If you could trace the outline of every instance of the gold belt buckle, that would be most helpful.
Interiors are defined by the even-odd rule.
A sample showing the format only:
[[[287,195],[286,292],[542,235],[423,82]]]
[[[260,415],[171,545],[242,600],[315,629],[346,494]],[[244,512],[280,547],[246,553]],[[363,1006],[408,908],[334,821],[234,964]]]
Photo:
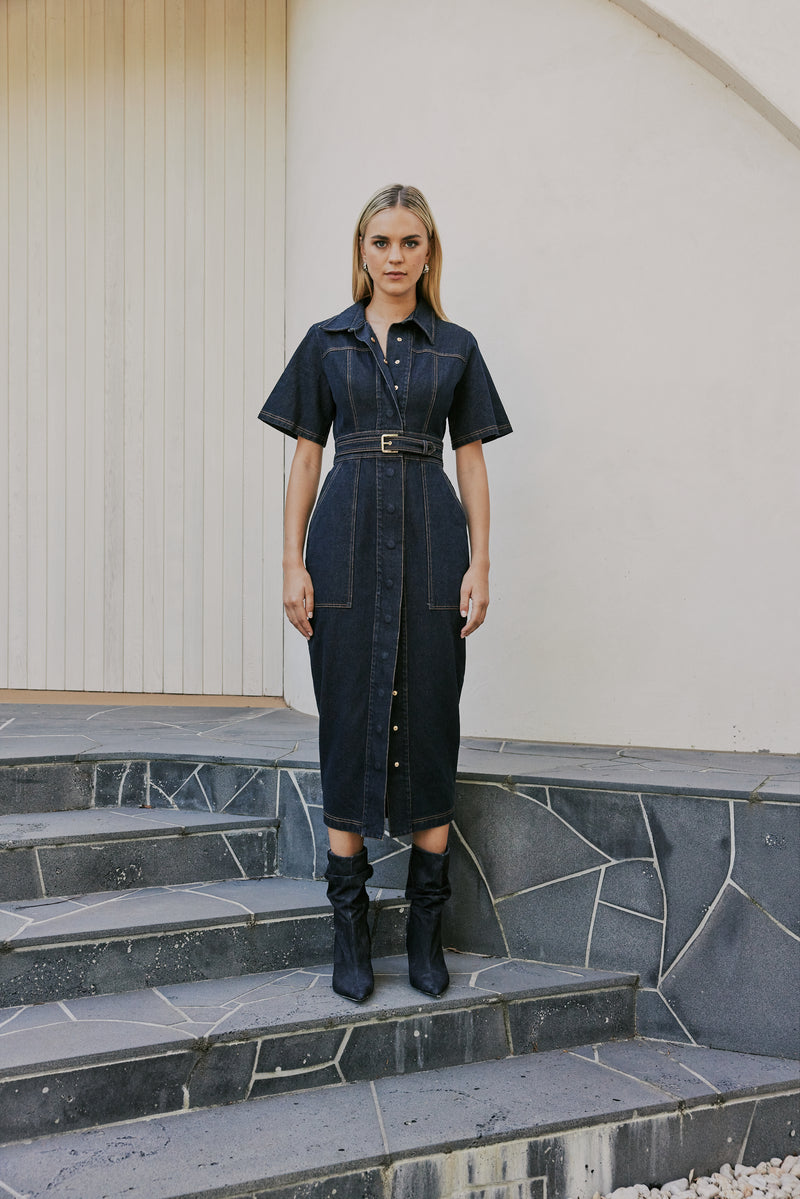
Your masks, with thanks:
[[[400,451],[389,448],[393,445],[393,441],[389,439],[399,436],[399,434],[391,433],[385,433],[381,435],[381,452],[387,454],[396,454]]]

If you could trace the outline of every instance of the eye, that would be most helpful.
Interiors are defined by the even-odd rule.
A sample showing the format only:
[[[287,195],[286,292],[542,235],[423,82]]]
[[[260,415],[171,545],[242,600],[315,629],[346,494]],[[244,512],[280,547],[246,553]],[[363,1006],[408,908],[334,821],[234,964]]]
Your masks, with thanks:
[[[373,247],[380,249],[384,248],[387,244],[386,239],[380,238],[376,238],[373,242]]]
[[[406,244],[409,249],[415,249],[419,244],[418,239],[411,238],[406,240]]]

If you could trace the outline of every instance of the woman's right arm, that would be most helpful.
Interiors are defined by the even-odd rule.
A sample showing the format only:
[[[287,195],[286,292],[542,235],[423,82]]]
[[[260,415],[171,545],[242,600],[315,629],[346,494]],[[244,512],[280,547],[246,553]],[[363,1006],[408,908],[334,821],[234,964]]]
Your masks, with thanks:
[[[310,621],[313,614],[314,597],[312,580],[305,567],[303,553],[307,528],[318,490],[323,452],[321,445],[298,436],[288,484],[285,503],[283,569],[284,580],[283,599],[285,611],[289,621],[309,640],[313,633]]]

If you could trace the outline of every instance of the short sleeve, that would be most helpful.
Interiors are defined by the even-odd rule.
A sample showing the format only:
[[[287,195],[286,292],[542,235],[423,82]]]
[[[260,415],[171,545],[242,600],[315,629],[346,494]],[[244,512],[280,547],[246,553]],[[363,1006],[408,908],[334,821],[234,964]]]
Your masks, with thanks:
[[[511,433],[512,429],[493,381],[474,338],[470,336],[470,348],[464,371],[454,390],[454,398],[449,414],[449,426],[452,446],[454,450],[475,441],[488,442]]]
[[[325,446],[334,416],[334,405],[331,390],[323,368],[316,327],[312,326],[298,347],[259,413],[259,418],[293,438],[302,437]]]

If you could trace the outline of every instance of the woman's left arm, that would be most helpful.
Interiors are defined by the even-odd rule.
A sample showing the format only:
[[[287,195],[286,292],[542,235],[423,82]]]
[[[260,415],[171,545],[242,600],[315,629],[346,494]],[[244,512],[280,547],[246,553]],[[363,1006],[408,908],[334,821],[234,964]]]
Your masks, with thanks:
[[[461,615],[469,618],[461,633],[462,639],[468,636],[484,622],[489,602],[489,537],[490,509],[488,480],[481,441],[475,441],[456,449],[456,471],[459,490],[468,525],[471,555],[470,566],[462,581],[460,596]]]

